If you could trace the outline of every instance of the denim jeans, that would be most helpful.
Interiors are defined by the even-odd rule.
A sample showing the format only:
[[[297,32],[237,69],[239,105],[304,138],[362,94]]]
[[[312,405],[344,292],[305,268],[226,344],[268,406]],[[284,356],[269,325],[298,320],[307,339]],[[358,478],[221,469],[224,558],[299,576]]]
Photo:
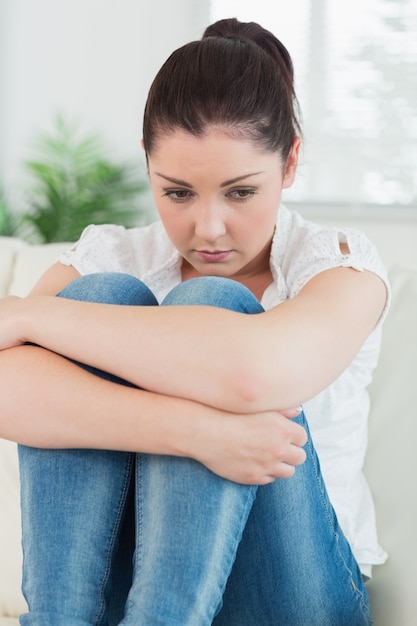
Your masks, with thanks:
[[[259,487],[237,484],[219,477],[195,460],[176,457],[94,450],[45,450],[19,446],[23,536],[23,589],[30,611],[20,618],[23,626],[112,626],[119,623],[128,626],[274,626],[364,626],[371,623],[367,593],[357,564],[340,528],[326,492],[311,435],[306,446],[307,459],[292,477]],[[209,304],[250,314],[264,311],[251,292],[235,281],[206,276],[181,283],[167,296],[162,305],[189,304]],[[79,278],[64,289],[61,297],[101,302],[157,306],[157,301],[147,287],[135,278],[122,274],[94,274]],[[126,384],[105,373],[80,365],[119,384]],[[295,419],[309,431],[303,412]]]

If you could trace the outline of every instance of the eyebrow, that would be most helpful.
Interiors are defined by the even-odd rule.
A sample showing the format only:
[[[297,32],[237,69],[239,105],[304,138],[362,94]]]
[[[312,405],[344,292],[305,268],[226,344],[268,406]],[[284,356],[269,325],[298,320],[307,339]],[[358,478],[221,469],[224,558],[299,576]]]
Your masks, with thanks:
[[[264,172],[259,171],[257,172],[250,173],[240,176],[236,177],[232,179],[224,181],[220,186],[222,188],[226,187],[237,182],[239,182],[247,178],[261,174]],[[156,175],[174,184],[185,187],[191,189],[194,187],[185,181],[171,177],[165,175],[159,172],[155,172]]]

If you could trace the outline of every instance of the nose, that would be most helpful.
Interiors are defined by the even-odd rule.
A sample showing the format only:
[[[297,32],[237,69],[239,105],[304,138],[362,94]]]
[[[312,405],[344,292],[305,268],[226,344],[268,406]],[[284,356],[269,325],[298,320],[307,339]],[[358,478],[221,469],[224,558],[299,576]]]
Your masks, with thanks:
[[[213,242],[226,233],[226,226],[223,212],[220,207],[210,204],[211,205],[201,206],[196,210],[195,221],[195,233],[198,238],[204,241]]]

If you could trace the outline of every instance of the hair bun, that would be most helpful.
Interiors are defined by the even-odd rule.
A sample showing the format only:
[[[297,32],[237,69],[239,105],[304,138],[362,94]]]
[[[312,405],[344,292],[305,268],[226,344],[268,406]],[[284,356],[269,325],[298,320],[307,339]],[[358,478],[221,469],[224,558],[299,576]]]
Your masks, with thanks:
[[[287,84],[293,88],[294,72],[293,64],[289,53],[285,46],[277,38],[274,34],[264,28],[256,22],[241,22],[236,18],[226,18],[218,21],[207,27],[203,35],[203,39],[207,37],[217,37],[245,41],[249,40],[255,43],[270,55],[278,64],[283,74],[286,75]]]
[[[206,28],[202,39],[183,45],[170,55],[157,74],[150,88],[145,108],[143,123],[143,138],[146,154],[151,154],[161,137],[175,129],[181,129],[199,138],[212,127],[228,128],[234,138],[249,140],[263,150],[279,153],[282,163],[286,161],[293,147],[296,134],[301,133],[297,112],[298,108],[292,77],[292,62],[286,49],[273,34],[254,22],[243,23],[233,18],[218,21]]]
[[[246,25],[235,18],[230,18],[228,19],[222,19],[207,27],[203,35],[203,38],[208,37],[221,37],[233,39],[242,39],[241,26]]]

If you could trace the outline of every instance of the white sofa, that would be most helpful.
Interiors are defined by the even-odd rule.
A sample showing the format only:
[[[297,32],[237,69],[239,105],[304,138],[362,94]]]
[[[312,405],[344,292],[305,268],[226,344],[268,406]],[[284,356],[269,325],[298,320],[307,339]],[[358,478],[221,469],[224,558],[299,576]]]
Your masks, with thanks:
[[[385,565],[376,567],[369,588],[376,626],[417,626],[416,590],[417,572],[417,510],[415,480],[417,476],[417,455],[414,450],[417,440],[417,217],[392,213],[374,218],[355,216],[314,216],[314,220],[358,227],[365,231],[376,244],[389,270],[393,289],[392,307],[386,321],[380,363],[370,389],[372,398],[372,409],[369,427],[369,449],[366,466],[366,472],[375,498],[380,539],[390,557]],[[21,565],[18,474],[15,444],[0,439],[0,626],[17,624],[17,616],[26,608],[20,592],[20,573]],[[17,239],[0,238],[0,297],[12,293],[23,296],[46,267],[54,261],[66,244],[31,246]]]

